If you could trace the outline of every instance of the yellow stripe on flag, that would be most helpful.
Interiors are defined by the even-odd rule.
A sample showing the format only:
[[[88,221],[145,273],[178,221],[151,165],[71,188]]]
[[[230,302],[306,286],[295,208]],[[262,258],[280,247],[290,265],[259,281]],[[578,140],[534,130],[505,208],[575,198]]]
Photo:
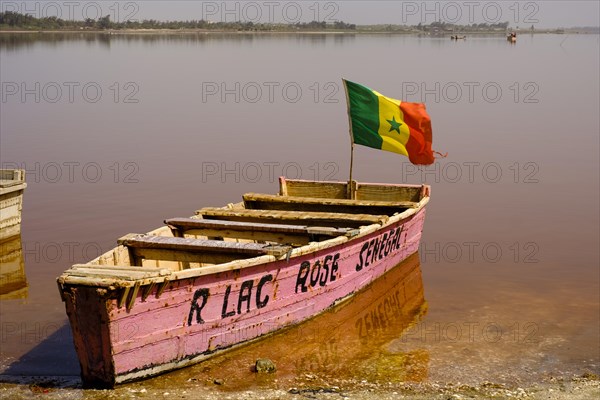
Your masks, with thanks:
[[[398,153],[407,156],[409,156],[405,146],[409,139],[410,133],[408,126],[404,123],[403,114],[400,108],[400,101],[398,100],[386,97],[375,91],[372,91],[378,96],[379,104],[379,128],[378,132],[383,140],[381,149]]]

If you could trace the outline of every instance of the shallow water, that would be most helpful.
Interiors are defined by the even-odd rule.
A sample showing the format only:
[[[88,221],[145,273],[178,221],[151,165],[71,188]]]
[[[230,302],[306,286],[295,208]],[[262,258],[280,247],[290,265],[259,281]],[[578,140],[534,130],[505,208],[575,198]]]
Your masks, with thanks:
[[[3,87],[0,117],[1,167],[28,169],[21,238],[27,289],[0,299],[2,324],[0,366],[3,376],[78,376],[79,368],[54,278],[74,263],[86,261],[115,246],[117,238],[131,232],[145,232],[160,225],[165,218],[190,215],[198,208],[236,202],[244,192],[276,192],[277,176],[343,180],[348,178],[349,145],[342,77],[365,84],[391,97],[426,102],[434,126],[434,149],[450,154],[433,166],[418,169],[396,154],[356,147],[354,178],[360,181],[428,183],[433,187],[419,259],[428,311],[410,327],[399,329],[365,354],[357,354],[357,363],[372,371],[413,367],[424,373],[398,373],[407,379],[452,382],[536,382],[548,376],[600,372],[599,335],[599,138],[599,40],[597,35],[522,35],[514,46],[500,36],[470,37],[465,41],[386,35],[48,35],[0,35],[0,63]],[[211,377],[215,368],[231,371],[236,387],[246,387],[253,346],[232,357],[228,355],[175,373],[179,380]],[[169,387],[168,380],[160,376],[143,384]],[[283,361],[282,376],[293,377],[297,372]]]

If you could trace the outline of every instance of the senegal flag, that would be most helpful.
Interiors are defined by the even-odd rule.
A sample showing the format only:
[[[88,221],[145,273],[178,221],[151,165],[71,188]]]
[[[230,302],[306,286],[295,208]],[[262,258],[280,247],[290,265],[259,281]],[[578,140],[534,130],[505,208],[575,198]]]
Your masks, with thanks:
[[[398,153],[407,156],[412,163],[426,165],[434,163],[434,157],[432,149],[432,135],[431,122],[423,103],[410,103],[386,97],[375,91],[359,84],[345,80],[343,80],[347,96],[350,127],[353,143],[379,149]]]

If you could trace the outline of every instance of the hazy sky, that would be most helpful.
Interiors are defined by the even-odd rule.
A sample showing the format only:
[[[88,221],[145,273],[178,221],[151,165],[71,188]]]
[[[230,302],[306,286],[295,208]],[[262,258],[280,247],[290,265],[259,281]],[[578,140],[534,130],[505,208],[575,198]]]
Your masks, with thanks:
[[[447,1],[411,1],[397,0],[379,1],[357,0],[328,1],[310,0],[280,1],[276,0],[204,1],[189,0],[185,1],[143,0],[122,1],[108,0],[81,1],[77,0],[37,1],[25,0],[7,1],[1,0],[0,5],[2,11],[15,11],[32,14],[38,17],[57,15],[65,19],[82,19],[110,15],[113,21],[153,19],[169,20],[203,19],[216,22],[220,21],[281,22],[340,21],[362,24],[400,24],[413,25],[430,23],[437,20],[459,24],[509,22],[511,27],[528,27],[532,25],[541,27],[600,26],[600,0],[568,1],[518,1],[514,0],[482,1],[469,0]]]

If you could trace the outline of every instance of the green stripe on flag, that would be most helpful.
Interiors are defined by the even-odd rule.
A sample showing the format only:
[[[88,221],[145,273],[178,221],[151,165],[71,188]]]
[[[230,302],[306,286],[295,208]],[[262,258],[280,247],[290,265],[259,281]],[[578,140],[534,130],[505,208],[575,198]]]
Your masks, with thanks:
[[[383,141],[381,137],[378,133],[379,129],[379,100],[377,95],[370,89],[356,83],[344,80],[348,97],[348,103],[351,119],[351,127],[354,143],[378,149],[381,149]]]

